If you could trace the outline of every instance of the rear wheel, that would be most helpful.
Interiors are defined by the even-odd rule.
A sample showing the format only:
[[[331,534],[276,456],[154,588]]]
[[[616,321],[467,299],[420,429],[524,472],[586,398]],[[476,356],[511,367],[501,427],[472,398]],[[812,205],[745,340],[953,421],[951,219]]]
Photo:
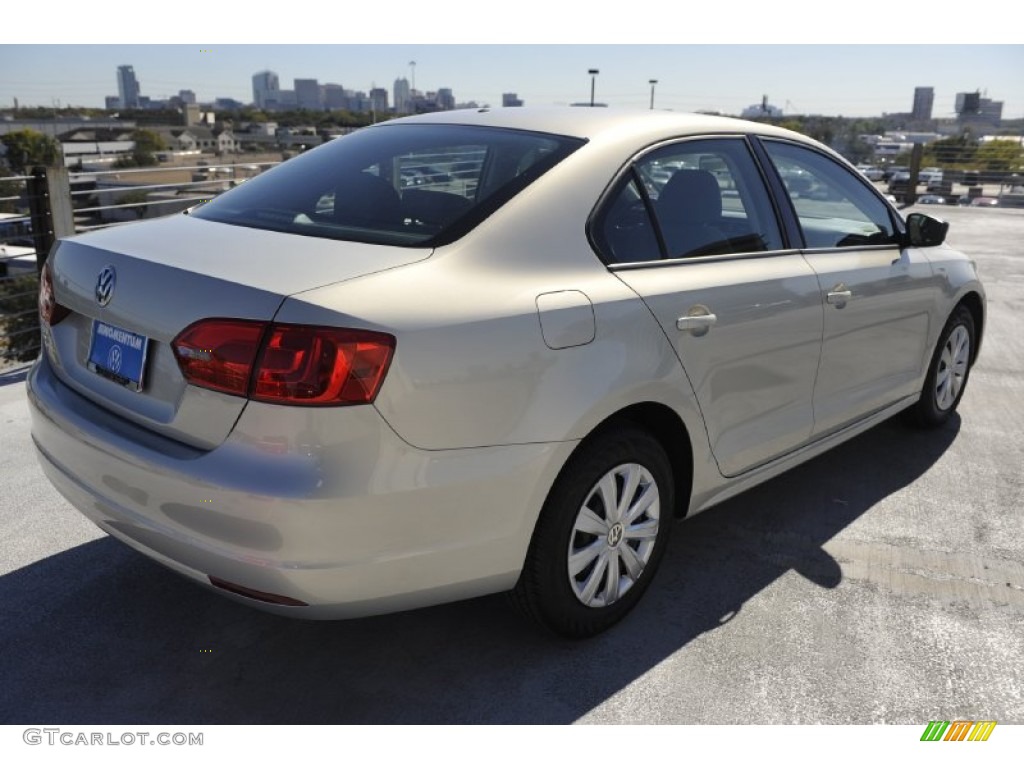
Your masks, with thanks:
[[[571,458],[551,490],[538,521],[520,580],[512,596],[523,612],[553,631],[567,637],[587,637],[603,631],[621,619],[637,604],[652,578],[666,547],[670,529],[674,490],[669,460],[659,442],[635,426],[621,426],[588,439]]]
[[[956,409],[965,391],[974,352],[976,335],[973,316],[967,308],[961,305],[953,311],[941,334],[928,371],[919,401],[909,412],[912,422],[923,427],[936,427],[944,423]]]

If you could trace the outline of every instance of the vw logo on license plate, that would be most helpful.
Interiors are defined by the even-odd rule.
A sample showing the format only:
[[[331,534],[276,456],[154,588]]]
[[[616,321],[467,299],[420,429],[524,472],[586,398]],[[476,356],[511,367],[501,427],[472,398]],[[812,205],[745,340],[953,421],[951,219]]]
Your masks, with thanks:
[[[97,301],[101,307],[107,306],[110,302],[112,298],[116,282],[116,273],[113,266],[107,266],[100,272],[95,289],[95,296]]]

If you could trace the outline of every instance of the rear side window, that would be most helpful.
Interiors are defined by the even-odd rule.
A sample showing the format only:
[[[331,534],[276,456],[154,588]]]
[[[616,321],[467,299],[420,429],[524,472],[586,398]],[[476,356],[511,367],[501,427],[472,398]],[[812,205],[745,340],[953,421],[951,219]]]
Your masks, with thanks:
[[[432,247],[456,240],[585,142],[579,139],[520,131],[469,126],[435,125],[386,125],[359,131],[299,156],[200,207],[192,214],[196,217],[236,225],[334,239],[408,246]]]
[[[764,140],[764,145],[784,184],[797,216],[808,248],[858,247],[895,244],[898,240],[888,207],[868,187],[861,177],[829,157],[809,149],[781,141]]]
[[[683,141],[658,148],[634,162],[629,175],[614,191],[592,230],[596,244],[606,263],[624,263],[714,255],[750,253],[782,249],[783,243],[774,210],[758,168],[744,140],[731,137]]]

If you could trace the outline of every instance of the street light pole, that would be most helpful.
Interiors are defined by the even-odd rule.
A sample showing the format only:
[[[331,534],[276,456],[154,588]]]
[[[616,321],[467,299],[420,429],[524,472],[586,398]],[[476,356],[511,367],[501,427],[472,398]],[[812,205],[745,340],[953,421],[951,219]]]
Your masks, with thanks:
[[[599,73],[599,69],[589,69],[587,73],[591,75],[591,87],[590,106],[593,107],[595,103],[595,83],[596,77]]]
[[[655,85],[658,83],[658,79],[650,79],[649,83],[651,87],[650,96],[650,109],[653,110],[654,104]]]

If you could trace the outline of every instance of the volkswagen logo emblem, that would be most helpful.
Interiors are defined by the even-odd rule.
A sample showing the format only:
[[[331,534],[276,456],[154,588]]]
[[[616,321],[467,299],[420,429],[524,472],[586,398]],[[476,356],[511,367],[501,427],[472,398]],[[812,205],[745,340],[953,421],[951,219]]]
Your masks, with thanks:
[[[107,361],[108,369],[114,373],[119,373],[122,362],[122,353],[119,345],[115,345],[109,350]]]
[[[112,298],[116,282],[116,273],[113,266],[106,266],[100,273],[96,284],[95,295],[97,301],[101,307],[107,306],[110,302]]]

